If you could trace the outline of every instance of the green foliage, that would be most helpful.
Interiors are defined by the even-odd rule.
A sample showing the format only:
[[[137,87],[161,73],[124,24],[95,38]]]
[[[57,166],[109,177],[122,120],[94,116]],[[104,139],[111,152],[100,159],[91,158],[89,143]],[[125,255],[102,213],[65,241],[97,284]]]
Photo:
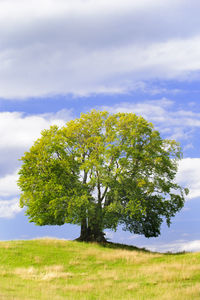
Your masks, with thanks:
[[[72,223],[84,225],[91,232],[96,231],[97,235],[107,228],[115,230],[119,224],[125,229],[138,234],[143,234],[147,237],[160,235],[160,227],[164,217],[169,226],[171,218],[184,206],[184,196],[189,190],[181,188],[174,180],[177,170],[177,163],[181,156],[181,152],[179,144],[172,140],[162,139],[158,131],[154,129],[152,124],[132,113],[121,113],[113,114],[94,110],[89,113],[82,114],[80,118],[69,122],[61,129],[55,126],[43,131],[41,137],[22,158],[22,166],[20,170],[19,185],[22,191],[20,201],[21,207],[27,207],[26,213],[31,221],[39,225]]]

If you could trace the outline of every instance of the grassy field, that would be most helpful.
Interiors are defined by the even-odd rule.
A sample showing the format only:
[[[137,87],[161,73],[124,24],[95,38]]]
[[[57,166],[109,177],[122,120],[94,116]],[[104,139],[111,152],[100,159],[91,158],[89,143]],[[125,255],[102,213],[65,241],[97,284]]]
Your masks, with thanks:
[[[78,300],[98,299],[107,300],[128,299],[133,300],[164,299],[177,300],[200,299],[200,253],[165,254],[153,253],[135,248],[109,244],[106,246],[69,241],[46,239],[40,240],[0,242],[0,300],[18,299],[53,300],[67,299]]]

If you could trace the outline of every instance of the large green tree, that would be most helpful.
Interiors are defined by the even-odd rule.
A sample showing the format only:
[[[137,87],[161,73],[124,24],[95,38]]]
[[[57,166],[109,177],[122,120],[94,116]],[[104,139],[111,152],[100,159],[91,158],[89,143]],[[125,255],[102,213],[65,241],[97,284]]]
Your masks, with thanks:
[[[44,130],[41,135],[28,152],[21,158],[22,164],[18,183],[21,189],[21,196],[20,201],[21,207],[27,207],[26,213],[31,221],[39,225],[61,225],[65,223],[79,224],[81,228],[80,240],[88,241],[93,240],[104,241],[104,228],[116,230],[118,225],[122,225],[124,229],[137,234],[143,234],[147,237],[159,236],[161,223],[165,219],[169,226],[171,218],[184,206],[184,196],[188,189],[183,189],[174,181],[177,170],[177,162],[181,157],[180,147],[175,141],[162,139],[158,131],[154,129],[153,125],[143,118],[131,113],[124,113],[110,114],[105,111],[93,111],[86,114],[81,114],[80,118],[70,121],[61,130],[56,126],[51,126],[49,130]]]

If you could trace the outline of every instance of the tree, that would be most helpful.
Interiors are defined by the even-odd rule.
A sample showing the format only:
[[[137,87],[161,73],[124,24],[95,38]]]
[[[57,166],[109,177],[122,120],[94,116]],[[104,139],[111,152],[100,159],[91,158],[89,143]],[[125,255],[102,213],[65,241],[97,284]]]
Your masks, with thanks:
[[[39,225],[61,225],[65,223],[80,224],[81,228],[80,240],[89,241],[105,241],[103,230],[107,228],[116,230],[118,225],[122,225],[124,230],[154,238],[160,234],[160,226],[165,218],[169,227],[172,217],[184,206],[184,198],[188,191],[182,188],[174,181],[177,170],[177,162],[182,156],[179,144],[172,140],[162,139],[158,131],[154,129],[153,125],[143,118],[132,113],[124,113],[110,114],[105,111],[93,111],[82,115],[79,119],[72,120],[60,129],[56,126],[51,126],[49,130],[44,130],[41,135],[28,152],[21,158],[22,162],[18,184],[21,189],[20,205],[27,208],[26,213],[31,221]]]

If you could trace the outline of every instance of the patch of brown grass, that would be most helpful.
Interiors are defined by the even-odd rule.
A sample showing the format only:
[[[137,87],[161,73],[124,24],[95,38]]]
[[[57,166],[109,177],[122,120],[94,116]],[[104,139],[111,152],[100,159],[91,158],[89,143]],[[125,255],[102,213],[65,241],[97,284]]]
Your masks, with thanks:
[[[28,268],[19,268],[15,269],[14,273],[24,279],[41,280],[49,281],[54,279],[61,278],[69,278],[73,277],[73,274],[68,272],[64,272],[64,267],[61,265],[54,265],[52,266],[44,267],[44,268],[40,270],[32,266]]]
[[[106,252],[101,254],[101,259],[106,260],[112,261],[115,260],[120,260],[118,259],[124,260],[128,263],[133,263],[135,264],[147,262],[152,258],[158,257],[162,256],[160,254],[146,253],[139,252],[135,251],[122,250],[118,250],[110,253],[108,252],[107,254]]]
[[[108,270],[104,271],[98,272],[98,274],[97,278],[100,278],[105,280],[110,279],[114,280],[118,280],[120,276],[119,272],[118,272],[115,270]]]
[[[154,279],[155,280],[167,282],[181,280],[187,280],[191,278],[194,273],[200,273],[200,264],[193,264],[189,265],[184,263],[169,263],[171,264],[165,263],[159,263],[161,264],[156,264],[149,266],[145,266],[139,269],[146,276]]]
[[[195,300],[199,300],[200,298],[200,283],[196,283],[192,285],[190,285],[185,287],[180,285],[181,284],[176,284],[173,288],[168,286],[168,288],[166,288],[166,286],[160,288],[160,291],[158,288],[157,298],[161,300],[172,300],[170,299],[177,300],[186,300],[190,299]]]
[[[150,259],[154,258],[158,258],[162,255],[158,253],[153,253],[147,252],[147,253],[139,251],[131,251],[124,249],[113,250],[111,249],[106,249],[106,251],[102,251],[102,249],[94,248],[90,248],[84,252],[84,257],[87,257],[92,256],[96,257],[98,263],[102,263],[108,261],[124,260],[127,263],[135,263],[133,264],[147,263]]]
[[[81,262],[79,258],[74,258],[76,259],[73,259],[69,261],[69,265],[73,266],[77,266],[81,265],[81,266],[85,265],[89,265],[88,264],[87,260],[83,261],[85,260],[81,260]]]
[[[4,242],[0,241],[0,248],[9,249],[15,248],[15,245],[12,243],[8,242]]]
[[[32,266],[28,268],[16,268],[13,272],[13,274],[15,274],[19,276],[23,279],[30,278],[35,278],[37,275],[37,270]]]
[[[69,291],[84,292],[90,291],[94,289],[95,289],[95,284],[89,283],[83,283],[85,284],[77,285],[73,285],[71,284],[66,286],[65,289]]]
[[[45,237],[43,238],[34,239],[31,241],[39,241],[40,244],[47,245],[65,245],[68,240],[62,239],[57,239],[49,237]]]

